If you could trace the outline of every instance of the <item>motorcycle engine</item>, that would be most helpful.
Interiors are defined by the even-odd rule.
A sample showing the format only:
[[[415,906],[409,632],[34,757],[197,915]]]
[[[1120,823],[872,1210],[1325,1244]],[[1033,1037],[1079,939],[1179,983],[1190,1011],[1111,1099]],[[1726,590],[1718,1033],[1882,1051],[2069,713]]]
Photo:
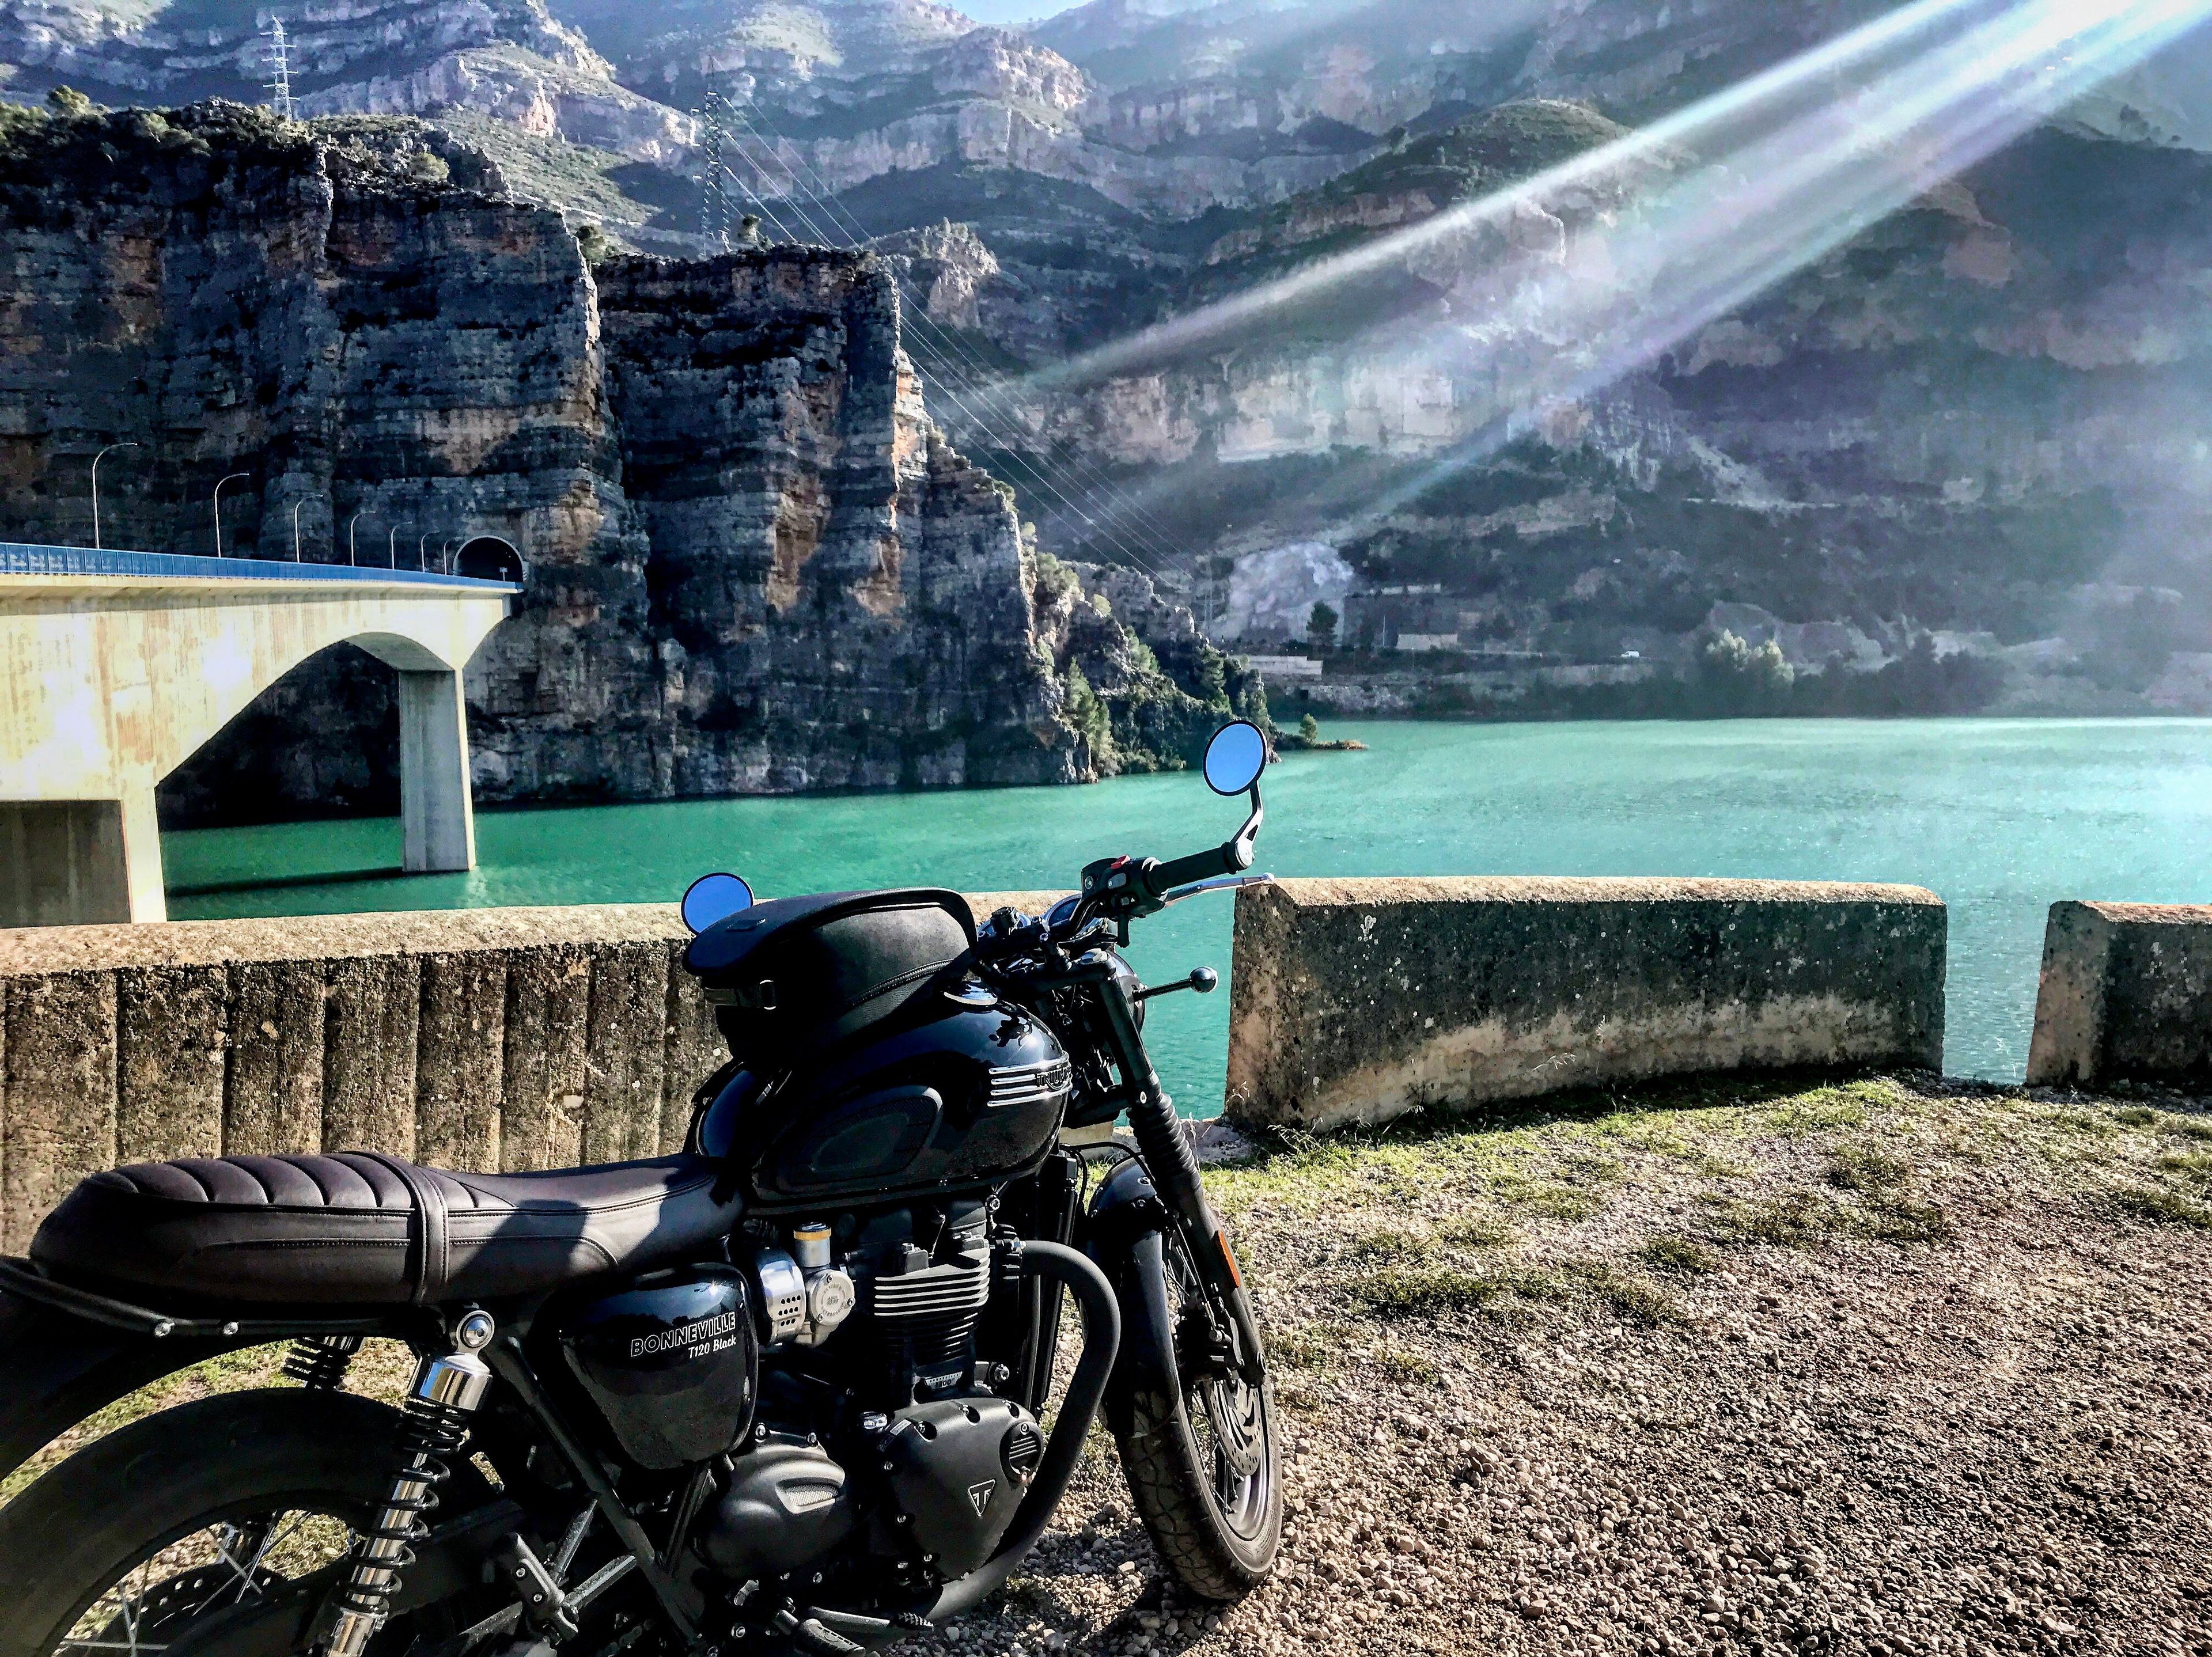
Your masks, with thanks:
[[[977,1363],[974,1332],[996,1286],[1012,1290],[981,1203],[956,1203],[941,1213],[894,1210],[855,1224],[841,1253],[827,1225],[803,1224],[792,1231],[792,1248],[763,1247],[754,1259],[756,1296],[767,1323],[759,1417],[749,1447],[733,1458],[729,1482],[697,1533],[699,1551],[720,1575],[766,1579],[816,1569],[859,1539],[861,1552],[896,1566],[914,1583],[953,1581],[986,1563],[1005,1534],[1042,1461],[1046,1439],[1033,1415],[984,1384],[1005,1375]]]

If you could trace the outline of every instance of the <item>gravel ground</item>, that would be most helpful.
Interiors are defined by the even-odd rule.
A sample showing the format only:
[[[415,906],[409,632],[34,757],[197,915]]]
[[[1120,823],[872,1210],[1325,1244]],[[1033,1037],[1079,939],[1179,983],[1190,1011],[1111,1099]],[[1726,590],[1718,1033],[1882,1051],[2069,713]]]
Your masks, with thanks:
[[[1164,1584],[1103,1444],[1067,1511],[1090,1522],[1052,1537],[1000,1603],[919,1644],[959,1654],[1416,1652],[1936,1654],[2100,1652],[2212,1654],[2212,1435],[2203,1422],[2212,1332],[2212,1121],[2200,1102],[2002,1092],[1914,1077],[1811,1089],[1702,1085],[1336,1145],[1291,1146],[1209,1178],[1236,1225],[1273,1342],[1287,1430],[1288,1537],[1276,1578],[1226,1612],[1181,1600]]]
[[[1401,1652],[1937,1654],[2212,1652],[2212,1435],[2203,1421],[2212,1340],[2212,1115],[2203,1100],[2027,1094],[1910,1077],[1823,1086],[1706,1083],[1413,1127],[1365,1140],[1282,1144],[1207,1177],[1234,1229],[1270,1336],[1286,1445],[1287,1536],[1278,1575],[1228,1610],[1181,1600],[1161,1578],[1102,1434],[1056,1530],[998,1600],[901,1650],[977,1657]],[[120,1406],[89,1429],[200,1392],[262,1381],[269,1358],[242,1355]],[[402,1366],[388,1353],[362,1365],[355,1383],[386,1390]]]

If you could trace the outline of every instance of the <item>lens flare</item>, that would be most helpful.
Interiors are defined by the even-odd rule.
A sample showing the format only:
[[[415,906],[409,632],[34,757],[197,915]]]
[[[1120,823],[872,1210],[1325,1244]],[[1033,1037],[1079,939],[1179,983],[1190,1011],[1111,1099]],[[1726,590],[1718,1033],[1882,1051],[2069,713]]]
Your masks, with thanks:
[[[1267,338],[1272,325],[1334,298],[1338,313],[1381,276],[1409,271],[1447,293],[1444,320],[1351,330],[1322,349],[1370,356],[1407,385],[1449,380],[1449,437],[1413,443],[1431,462],[1382,490],[1358,468],[1333,494],[1357,498],[1362,519],[1392,510],[1527,426],[1545,409],[1614,383],[2158,52],[2212,15],[2209,0],[1920,0],[1712,97],[1530,179],[1035,375],[1008,391],[1024,402]]]

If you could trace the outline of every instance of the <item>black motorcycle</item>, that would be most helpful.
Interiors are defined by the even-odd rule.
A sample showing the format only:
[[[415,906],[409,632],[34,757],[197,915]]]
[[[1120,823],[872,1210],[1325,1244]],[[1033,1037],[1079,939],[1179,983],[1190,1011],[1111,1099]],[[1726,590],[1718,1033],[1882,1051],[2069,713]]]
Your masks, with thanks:
[[[684,1154],[623,1165],[507,1175],[446,1173],[376,1152],[200,1159],[125,1167],[83,1181],[40,1226],[27,1259],[0,1260],[0,1473],[148,1382],[224,1352],[282,1339],[295,1387],[225,1393],[158,1411],[92,1442],[0,1508],[0,1657],[164,1652],[167,1657],[429,1657],[851,1652],[884,1646],[978,1604],[1017,1569],[1053,1518],[1102,1405],[1143,1520],[1168,1570],[1192,1595],[1232,1599],[1272,1568],[1283,1509],[1263,1345],[1237,1265],[1140,1037],[1146,999],[1214,976],[1144,988],[1119,951],[1133,922],[1187,895],[1249,881],[1265,738],[1242,721],[1215,734],[1205,765],[1214,790],[1250,796],[1249,820],[1224,846],[1170,862],[1115,857],[1085,868],[1079,892],[1040,918],[1002,909],[978,927],[958,894],[927,889],[753,901],[742,880],[710,875],[686,894],[687,953],[733,1057],[699,1089]],[[368,1337],[402,1339],[416,1357],[403,1411],[342,1389]],[[1134,1142],[1076,1143],[1126,1114]],[[1061,1363],[1066,1299],[1080,1308],[1081,1340]]]

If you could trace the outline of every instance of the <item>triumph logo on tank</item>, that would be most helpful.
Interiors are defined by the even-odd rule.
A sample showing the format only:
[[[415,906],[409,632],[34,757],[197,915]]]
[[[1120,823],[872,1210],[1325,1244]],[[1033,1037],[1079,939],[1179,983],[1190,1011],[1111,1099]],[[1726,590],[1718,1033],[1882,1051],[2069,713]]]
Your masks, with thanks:
[[[995,1482],[988,1480],[969,1486],[967,1493],[978,1518],[984,1516],[995,1487]]]
[[[735,1336],[738,1314],[731,1311],[689,1325],[631,1339],[628,1352],[630,1358],[681,1350],[692,1356],[706,1343],[716,1343],[707,1350],[725,1350],[724,1338]]]

